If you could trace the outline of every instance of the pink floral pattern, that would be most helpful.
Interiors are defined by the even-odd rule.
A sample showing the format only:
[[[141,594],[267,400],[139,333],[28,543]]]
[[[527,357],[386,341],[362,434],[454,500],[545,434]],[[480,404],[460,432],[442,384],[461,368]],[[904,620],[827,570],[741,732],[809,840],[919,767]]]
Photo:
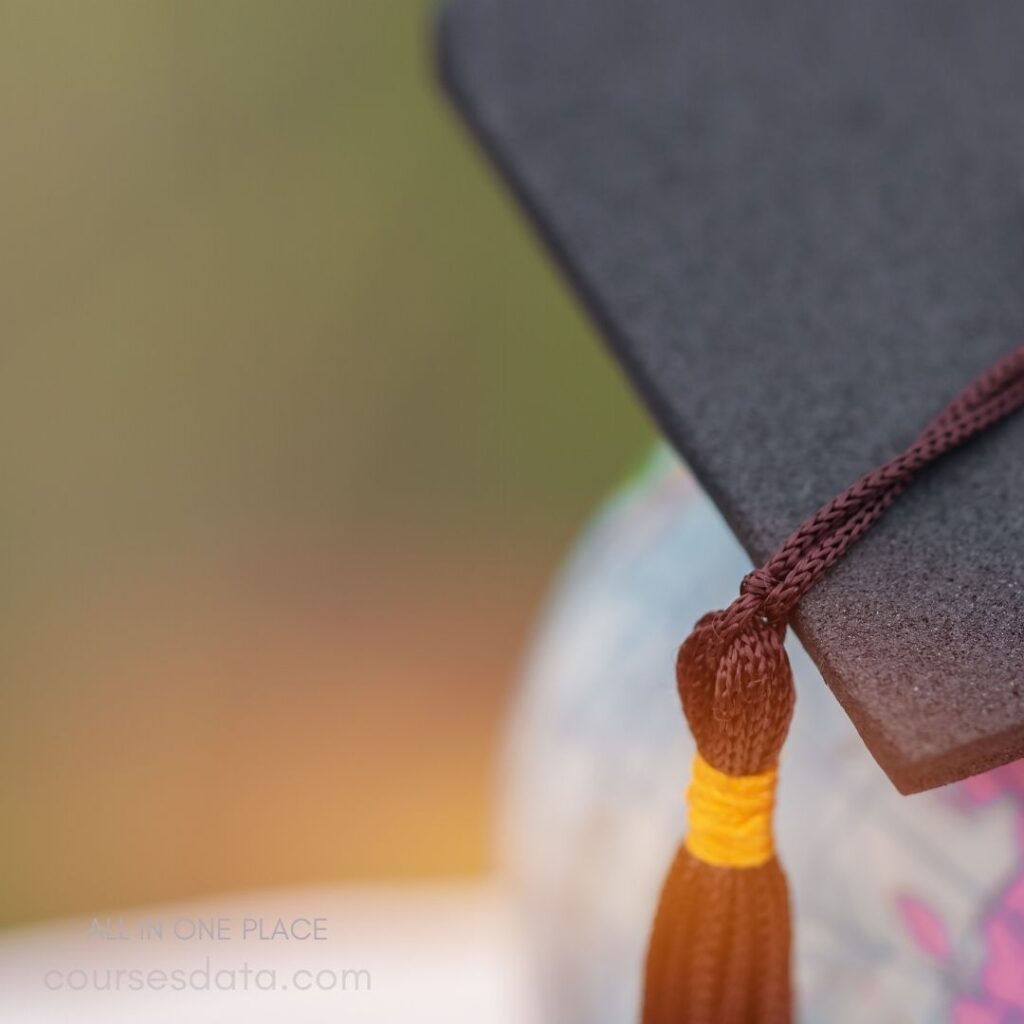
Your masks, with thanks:
[[[953,788],[951,799],[964,813],[1006,799],[1015,804],[1017,848],[1016,866],[991,905],[983,910],[979,924],[984,950],[980,965],[958,985],[955,979],[964,976],[957,972],[953,947],[946,924],[939,910],[910,893],[897,894],[896,906],[908,934],[916,947],[933,961],[948,967],[954,990],[950,1018],[953,1024],[1024,1024],[1024,760],[965,781]]]

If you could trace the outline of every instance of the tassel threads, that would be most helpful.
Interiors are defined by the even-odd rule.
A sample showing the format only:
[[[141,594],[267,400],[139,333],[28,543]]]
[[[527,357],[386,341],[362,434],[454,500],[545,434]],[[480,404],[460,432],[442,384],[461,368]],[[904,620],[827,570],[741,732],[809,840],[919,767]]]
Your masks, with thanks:
[[[794,693],[791,671],[783,645],[785,626],[768,623],[745,593],[757,585],[756,577],[729,609],[704,616],[680,650],[677,669],[680,697],[698,748],[690,790],[690,829],[664,884],[647,956],[643,1024],[788,1024],[793,1014],[790,981],[790,921],[786,880],[773,851],[771,822],[778,757],[791,721]]]
[[[777,776],[776,766],[760,774],[745,776],[732,776],[719,772],[698,754],[694,757],[691,783],[686,795],[689,806],[689,829],[684,846],[694,858],[712,866],[734,868],[758,867],[768,862],[774,854],[772,822]]]
[[[789,973],[791,941],[787,884],[775,857],[759,867],[738,869],[712,866],[695,858],[685,846],[679,850],[664,887],[648,950],[642,1024],[788,1024],[792,1016],[792,999]]]

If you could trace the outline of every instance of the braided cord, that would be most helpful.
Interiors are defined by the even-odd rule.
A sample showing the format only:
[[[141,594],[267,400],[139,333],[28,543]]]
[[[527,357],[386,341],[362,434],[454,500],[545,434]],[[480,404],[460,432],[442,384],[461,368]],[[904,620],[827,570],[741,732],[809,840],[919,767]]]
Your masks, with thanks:
[[[922,469],[1024,405],[1024,346],[1020,346],[998,361],[957,396],[923,431],[905,451],[868,473],[803,522],[764,565],[746,576],[741,587],[741,596],[724,612],[718,628],[728,633],[741,628],[755,613],[775,622],[785,621],[801,598],[847,550],[863,536]]]

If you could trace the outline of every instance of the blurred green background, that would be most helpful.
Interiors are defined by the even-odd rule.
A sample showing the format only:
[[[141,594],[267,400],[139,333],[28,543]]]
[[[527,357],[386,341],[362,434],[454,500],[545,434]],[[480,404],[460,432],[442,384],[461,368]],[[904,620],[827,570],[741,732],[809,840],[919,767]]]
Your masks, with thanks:
[[[430,59],[431,5],[412,0],[24,3],[0,3],[2,294],[0,672],[0,923],[218,890],[310,880],[477,872],[486,867],[490,765],[520,646],[546,581],[592,503],[641,455],[652,433],[561,281],[439,93]]]

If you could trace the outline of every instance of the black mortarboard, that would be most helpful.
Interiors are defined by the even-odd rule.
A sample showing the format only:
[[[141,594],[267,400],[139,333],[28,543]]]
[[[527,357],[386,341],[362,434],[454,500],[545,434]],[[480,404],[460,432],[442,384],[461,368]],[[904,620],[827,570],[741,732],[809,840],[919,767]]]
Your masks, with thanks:
[[[678,447],[755,561],[760,563],[805,516],[865,472],[905,447],[940,408],[985,367],[1024,339],[1024,9],[1018,0],[900,0],[453,0],[441,19],[442,75],[464,114],[524,204],[667,436]],[[801,601],[792,622],[879,764],[902,791],[912,792],[952,781],[1024,755],[1024,415],[999,425],[924,473],[869,535]]]

